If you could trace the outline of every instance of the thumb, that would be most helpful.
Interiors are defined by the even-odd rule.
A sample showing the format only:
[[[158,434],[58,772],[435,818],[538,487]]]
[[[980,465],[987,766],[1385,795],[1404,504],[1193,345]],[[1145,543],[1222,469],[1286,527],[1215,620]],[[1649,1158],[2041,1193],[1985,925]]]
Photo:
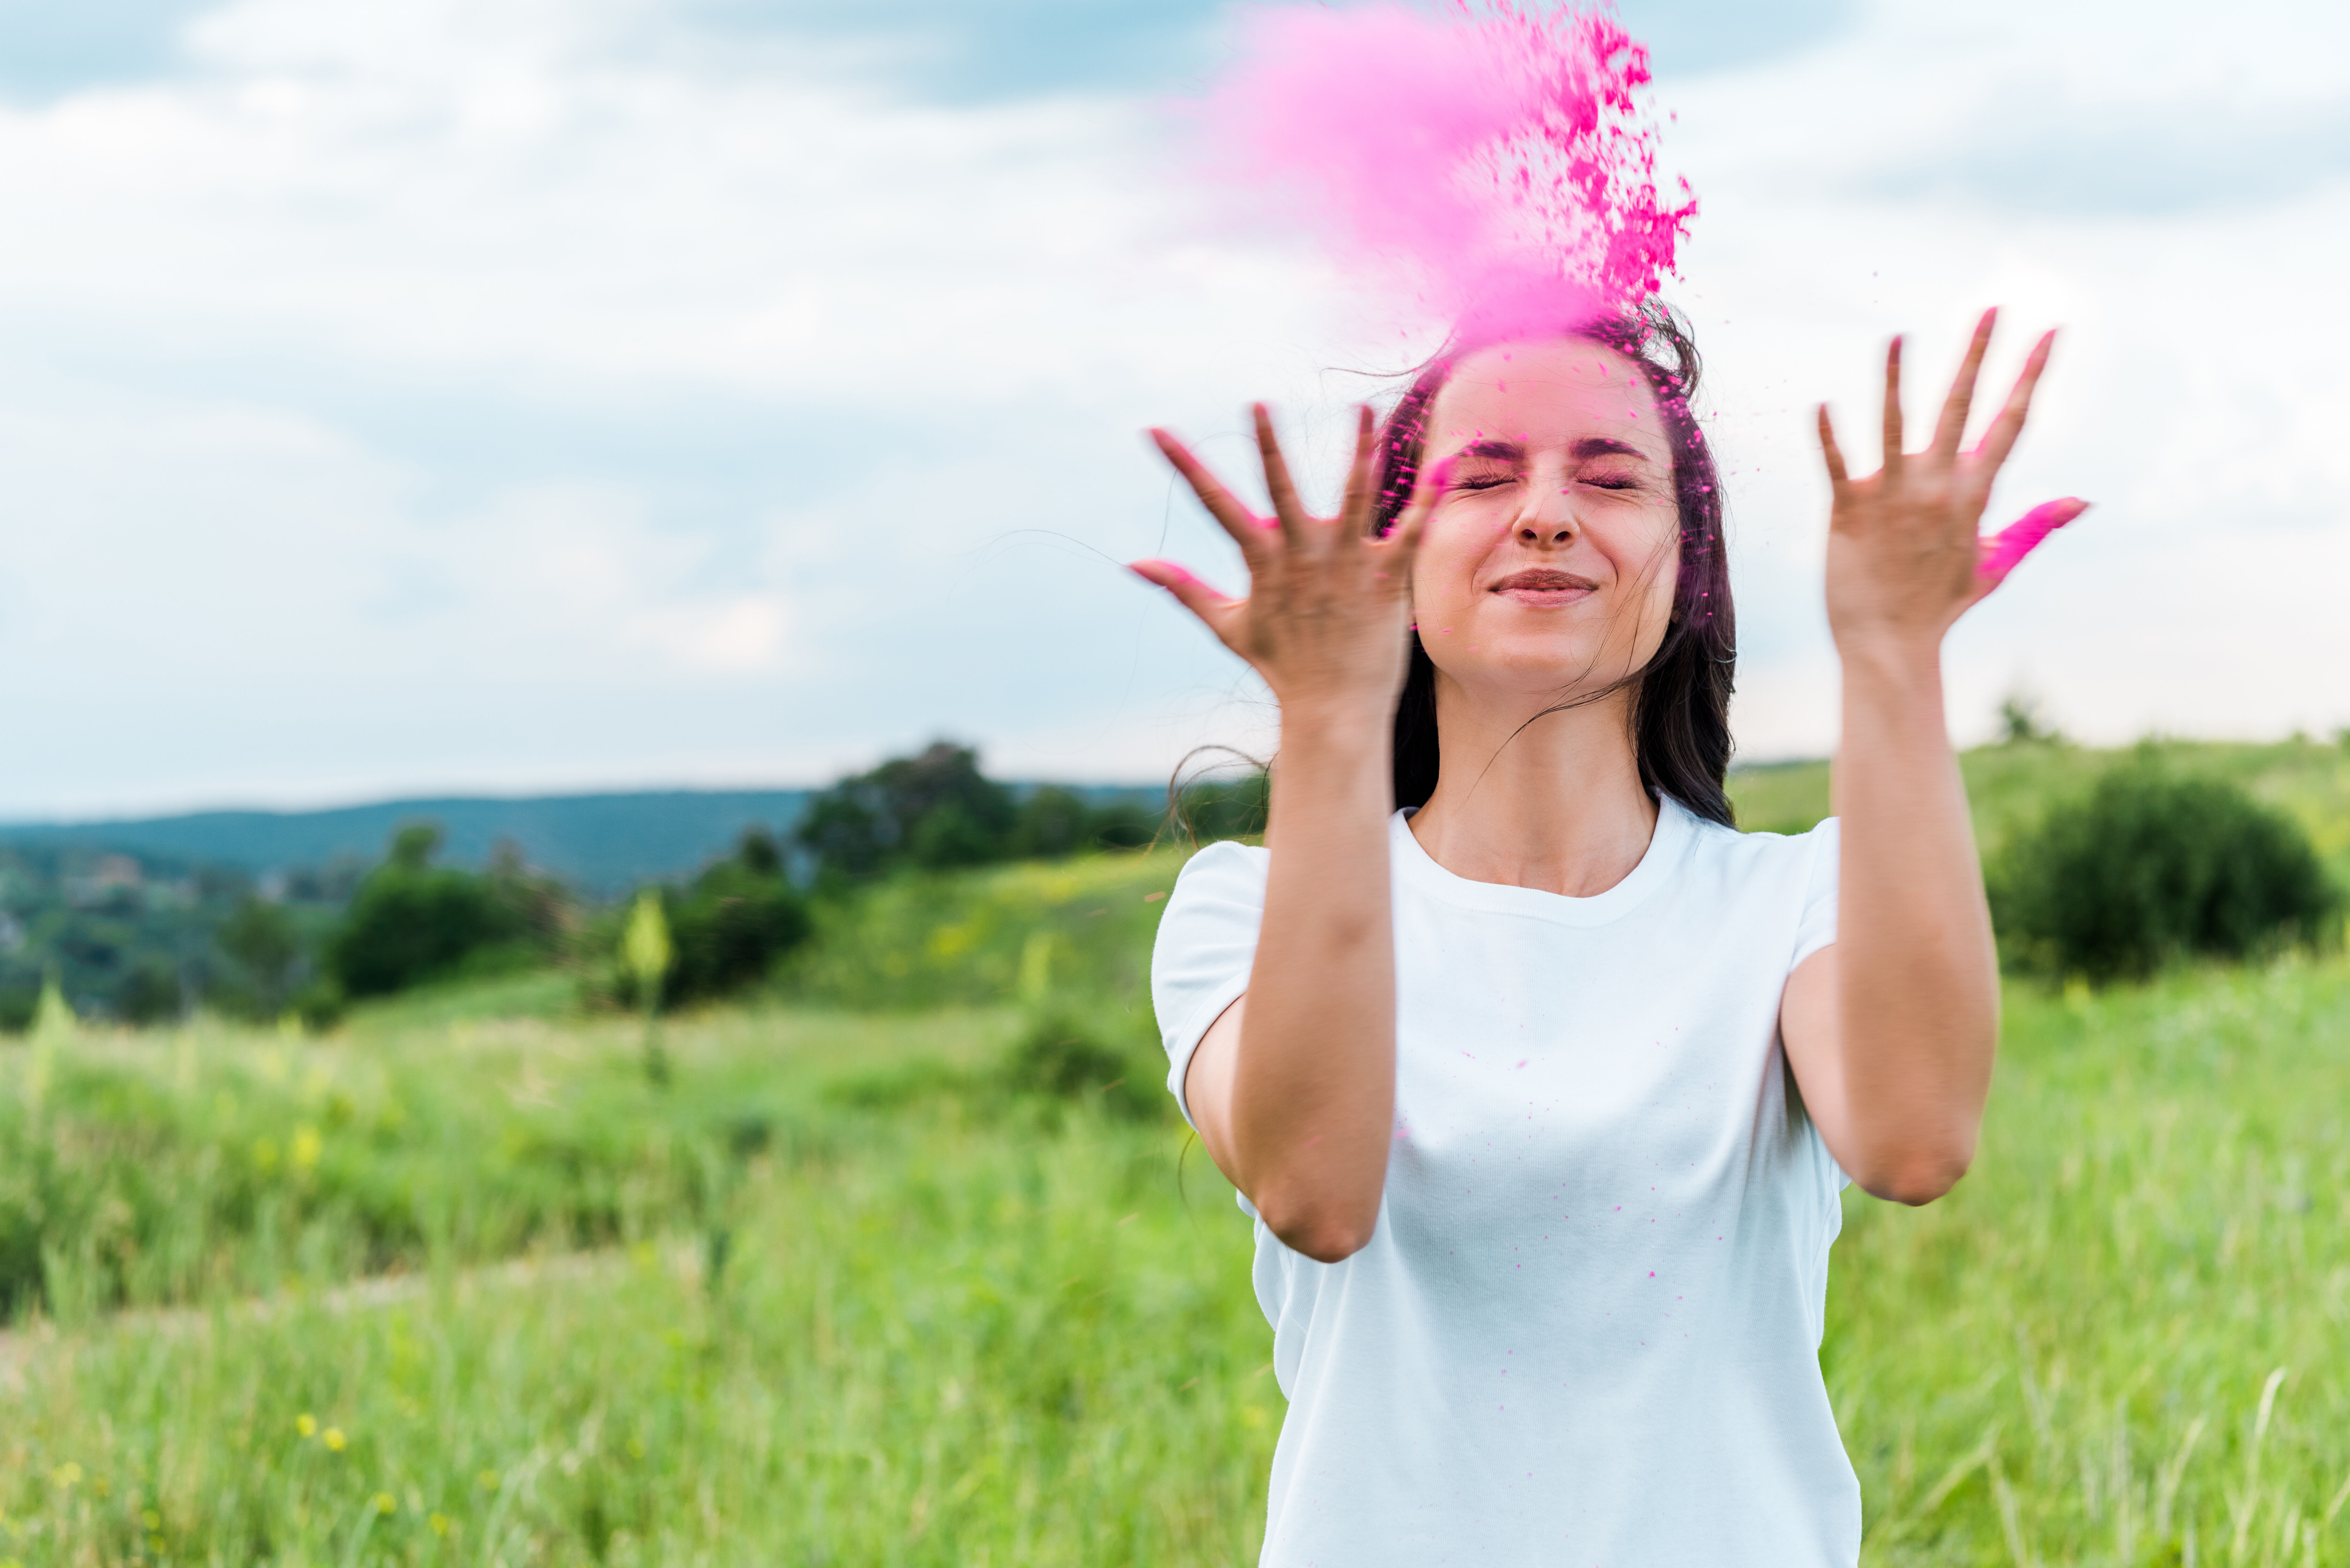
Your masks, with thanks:
[[[1177,563],[1159,559],[1149,559],[1129,564],[1128,570],[1144,580],[1169,592],[1225,645],[1232,645],[1228,628],[1233,616],[1247,601],[1228,597]]]
[[[2012,570],[2054,531],[2067,524],[2089,509],[2090,502],[2070,497],[2041,504],[1994,535],[1981,540],[1977,574],[1985,592],[1999,586]]]

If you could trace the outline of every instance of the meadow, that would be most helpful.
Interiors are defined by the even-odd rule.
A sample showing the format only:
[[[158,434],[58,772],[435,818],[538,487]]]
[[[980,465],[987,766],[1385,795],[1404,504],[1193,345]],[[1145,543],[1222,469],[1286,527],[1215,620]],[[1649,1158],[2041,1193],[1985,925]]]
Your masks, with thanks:
[[[649,1080],[641,1021],[581,1012],[569,977],[537,975],[416,994],[361,1010],[328,1038],[209,1024],[140,1033],[85,1031],[0,1047],[0,1563],[1223,1563],[1253,1561],[1280,1398],[1248,1276],[1250,1233],[1225,1185],[1166,1108],[1141,984],[1149,930],[1180,857],[1166,850],[893,883],[829,921],[770,996],[663,1023],[668,1083]],[[2304,1564],[2350,1562],[2350,963],[2297,953],[2255,967],[2178,967],[2146,986],[2009,986],[2001,1066],[1981,1156],[1950,1199],[1913,1212],[1850,1193],[1833,1268],[1823,1366],[1865,1491],[1869,1564]],[[2311,821],[2340,875],[2350,758],[2313,743],[2197,753]],[[1968,760],[1988,843],[2090,753],[2005,747]],[[1742,776],[1741,807],[1759,826],[1793,826],[1825,808],[1824,775],[1790,768]]]

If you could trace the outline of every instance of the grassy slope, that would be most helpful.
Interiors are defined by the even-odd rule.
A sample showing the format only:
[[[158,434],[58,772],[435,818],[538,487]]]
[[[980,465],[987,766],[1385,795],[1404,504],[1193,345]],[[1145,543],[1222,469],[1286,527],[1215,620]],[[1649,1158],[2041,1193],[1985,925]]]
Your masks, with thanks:
[[[373,1308],[127,1319],[33,1346],[19,1391],[0,1394],[0,1561],[127,1562],[151,1511],[172,1561],[1229,1563],[1251,1554],[1279,1402],[1247,1276],[1247,1228],[1195,1149],[1177,1187],[1177,1129],[1015,1106],[985,1116],[942,1098],[874,1116],[842,1108],[847,1085],[941,1050],[980,1061],[1010,1027],[1005,1013],[955,1012],[893,1021],[719,1013],[675,1031],[680,1094],[754,1081],[829,1134],[754,1155],[705,1226],[618,1255],[602,1272],[460,1290],[447,1274],[417,1298]],[[1834,1271],[1825,1363],[1867,1498],[1872,1563],[2009,1563],[2012,1533],[2038,1563],[2171,1563],[2192,1528],[2202,1562],[2295,1563],[2350,1469],[2350,964],[2178,975],[2147,991],[2011,996],[2006,1055],[1978,1169],[1950,1200],[1916,1213],[1852,1198]],[[517,1111],[628,1079],[634,1038],[511,1026],[376,1044],[419,1051]],[[671,1242],[707,1261],[714,1228],[730,1238],[721,1275],[675,1266]],[[2350,1559],[2350,1517],[2317,1536],[2319,1562]],[[2264,1380],[2285,1367],[2264,1434],[2255,1425]]]
[[[2148,747],[2179,771],[2229,779],[2295,815],[2340,878],[2350,885],[2350,746],[2303,740],[2265,744],[2154,741]],[[2014,829],[2033,820],[2052,799],[2084,789],[2105,769],[2137,750],[2094,750],[2060,744],[1978,747],[1961,757],[1981,844],[1994,853]],[[1733,772],[1730,789],[1742,826],[1753,830],[1800,833],[1829,814],[1829,766],[1823,761],[1742,768]]]
[[[1106,1032],[1139,1032],[1149,933],[1177,861],[1145,855],[897,887],[833,929],[789,978],[798,1006],[718,1012],[671,1025],[674,1087],[645,1085],[635,1024],[564,1017],[567,989],[542,981],[416,997],[369,1012],[326,1045],[212,1030],[179,1042],[85,1040],[59,1070],[47,1115],[78,1106],[83,1151],[125,1138],[174,1193],[246,1186],[256,1205],[206,1230],[163,1227],[134,1297],[223,1301],[244,1289],[333,1281],[373,1258],[362,1193],[431,1198],[406,1260],[432,1287],[373,1308],[301,1307],[93,1321],[67,1289],[68,1334],[0,1348],[0,1563],[169,1561],[1225,1563],[1252,1556],[1278,1399],[1247,1277],[1247,1230],[1196,1148],[1177,1191],[1178,1129],[1012,1098],[965,1097],[1023,1026],[1008,993],[1076,991]],[[2093,996],[2011,988],[2004,1057],[1981,1159],[1950,1199],[1915,1213],[1851,1196],[1833,1273],[1825,1366],[1867,1500],[1871,1563],[2181,1562],[2274,1563],[2350,1562],[2350,964],[2197,972]],[[2338,869],[2350,851],[2350,758],[2307,744],[2188,751],[2180,764],[2230,771],[2311,819]],[[2023,747],[1969,755],[1987,842],[2101,756]],[[1824,768],[1742,774],[1741,807],[1756,826],[1804,826],[1825,808]],[[590,1271],[461,1288],[456,1264],[513,1249],[621,1242]],[[21,1098],[24,1052],[0,1052],[0,1134]],[[68,1251],[53,1259],[68,1285],[102,1271]],[[305,1127],[319,1146],[302,1170],[289,1158]]]

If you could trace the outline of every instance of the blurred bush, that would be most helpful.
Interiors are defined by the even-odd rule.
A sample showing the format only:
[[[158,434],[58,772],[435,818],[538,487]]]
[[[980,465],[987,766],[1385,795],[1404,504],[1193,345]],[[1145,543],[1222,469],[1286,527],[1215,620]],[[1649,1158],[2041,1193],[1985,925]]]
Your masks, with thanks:
[[[394,992],[431,980],[525,966],[547,958],[561,937],[567,899],[556,883],[529,872],[511,848],[502,848],[484,875],[431,864],[442,835],[434,824],[405,826],[394,836],[387,860],[359,881],[349,906],[325,944],[323,966],[333,992],[353,1000]],[[305,1013],[331,1011],[331,996],[315,993],[301,1002]]]
[[[2341,900],[2300,824],[2229,782],[2181,775],[2148,752],[2104,774],[2088,791],[2051,807],[2036,825],[2017,831],[1995,859],[1987,882],[2004,954],[2018,968],[2102,981],[2144,977],[2176,958],[2201,955],[2241,960],[2297,941],[2314,943],[2331,934]]]
[[[215,933],[213,941],[234,966],[232,973],[214,982],[213,1003],[235,1015],[274,1019],[286,1007],[304,958],[301,936],[291,912],[248,891]]]
[[[1173,816],[1178,836],[1202,845],[1218,839],[1255,837],[1265,832],[1269,798],[1269,774],[1260,770],[1236,778],[1209,779],[1178,784]]]
[[[658,1000],[663,1010],[713,1000],[748,989],[769,978],[779,960],[806,940],[814,929],[809,905],[785,876],[780,846],[770,834],[755,826],[743,834],[733,856],[707,866],[686,888],[663,887],[651,894],[658,898],[670,953]],[[641,981],[630,973],[623,950],[630,906],[623,903],[598,930],[594,940],[599,960],[587,978],[586,989],[591,1002],[627,1007],[641,1004]]]
[[[1091,849],[1139,847],[1154,840],[1160,815],[1132,798],[1097,806],[1075,791],[1056,786],[1040,786],[1021,798],[1008,786],[983,775],[975,750],[939,741],[914,757],[894,759],[868,773],[842,780],[812,801],[794,835],[795,843],[816,862],[819,885],[833,888],[874,879],[897,870],[946,871],[1022,858],[1056,858]]]
[[[1003,1069],[1007,1085],[1015,1091],[1053,1100],[1094,1103],[1108,1113],[1133,1120],[1171,1115],[1174,1104],[1163,1087],[1164,1060],[1153,1033],[1139,1038],[1135,1027],[1106,1027],[1099,1012],[1081,1013],[1063,1006],[1037,1012],[1008,1052]]]
[[[779,846],[766,832],[754,828],[744,833],[733,857],[709,866],[682,894],[664,892],[664,904],[674,955],[663,993],[663,1005],[671,1006],[724,996],[766,979],[778,959],[807,939],[812,925],[806,903],[785,877]]]

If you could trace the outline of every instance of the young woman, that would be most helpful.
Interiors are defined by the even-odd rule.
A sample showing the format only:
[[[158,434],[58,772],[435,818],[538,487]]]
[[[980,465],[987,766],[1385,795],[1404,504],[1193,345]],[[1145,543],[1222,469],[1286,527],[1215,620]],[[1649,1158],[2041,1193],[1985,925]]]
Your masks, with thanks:
[[[1991,932],[1939,685],[1940,640],[2018,552],[1977,535],[1991,482],[2019,435],[2051,339],[2043,337],[1980,442],[1964,445],[1970,399],[1993,319],[1985,315],[1924,452],[1904,452],[1898,338],[1887,358],[1882,472],[1849,478],[1823,407],[1818,424],[1832,489],[1825,598],[1845,674],[1835,819],[1799,837],[1736,833],[1723,789],[1734,645],[1716,471],[1690,410],[1698,361],[1679,323],[1658,308],[1549,337],[1457,347],[1375,428],[1367,410],[1339,514],[1307,514],[1262,406],[1253,412],[1273,515],[1259,518],[1170,434],[1153,436],[1247,559],[1249,597],[1229,598],[1168,562],[1138,564],[1263,677],[1283,714],[1265,848],[1218,843],[1190,861],[1167,907],[1154,957],[1154,994],[1179,1104],[1256,1222],[1255,1281],[1289,1407],[1274,1459],[1263,1563],[1278,1565],[1850,1565],[1860,1542],[1859,1499],[1817,1368],[1826,1264],[1847,1179],[1880,1198],[1922,1205],[1950,1189],[1972,1157],[1991,1070],[1998,994]],[[2035,537],[2080,509],[2061,502],[2016,525]]]

